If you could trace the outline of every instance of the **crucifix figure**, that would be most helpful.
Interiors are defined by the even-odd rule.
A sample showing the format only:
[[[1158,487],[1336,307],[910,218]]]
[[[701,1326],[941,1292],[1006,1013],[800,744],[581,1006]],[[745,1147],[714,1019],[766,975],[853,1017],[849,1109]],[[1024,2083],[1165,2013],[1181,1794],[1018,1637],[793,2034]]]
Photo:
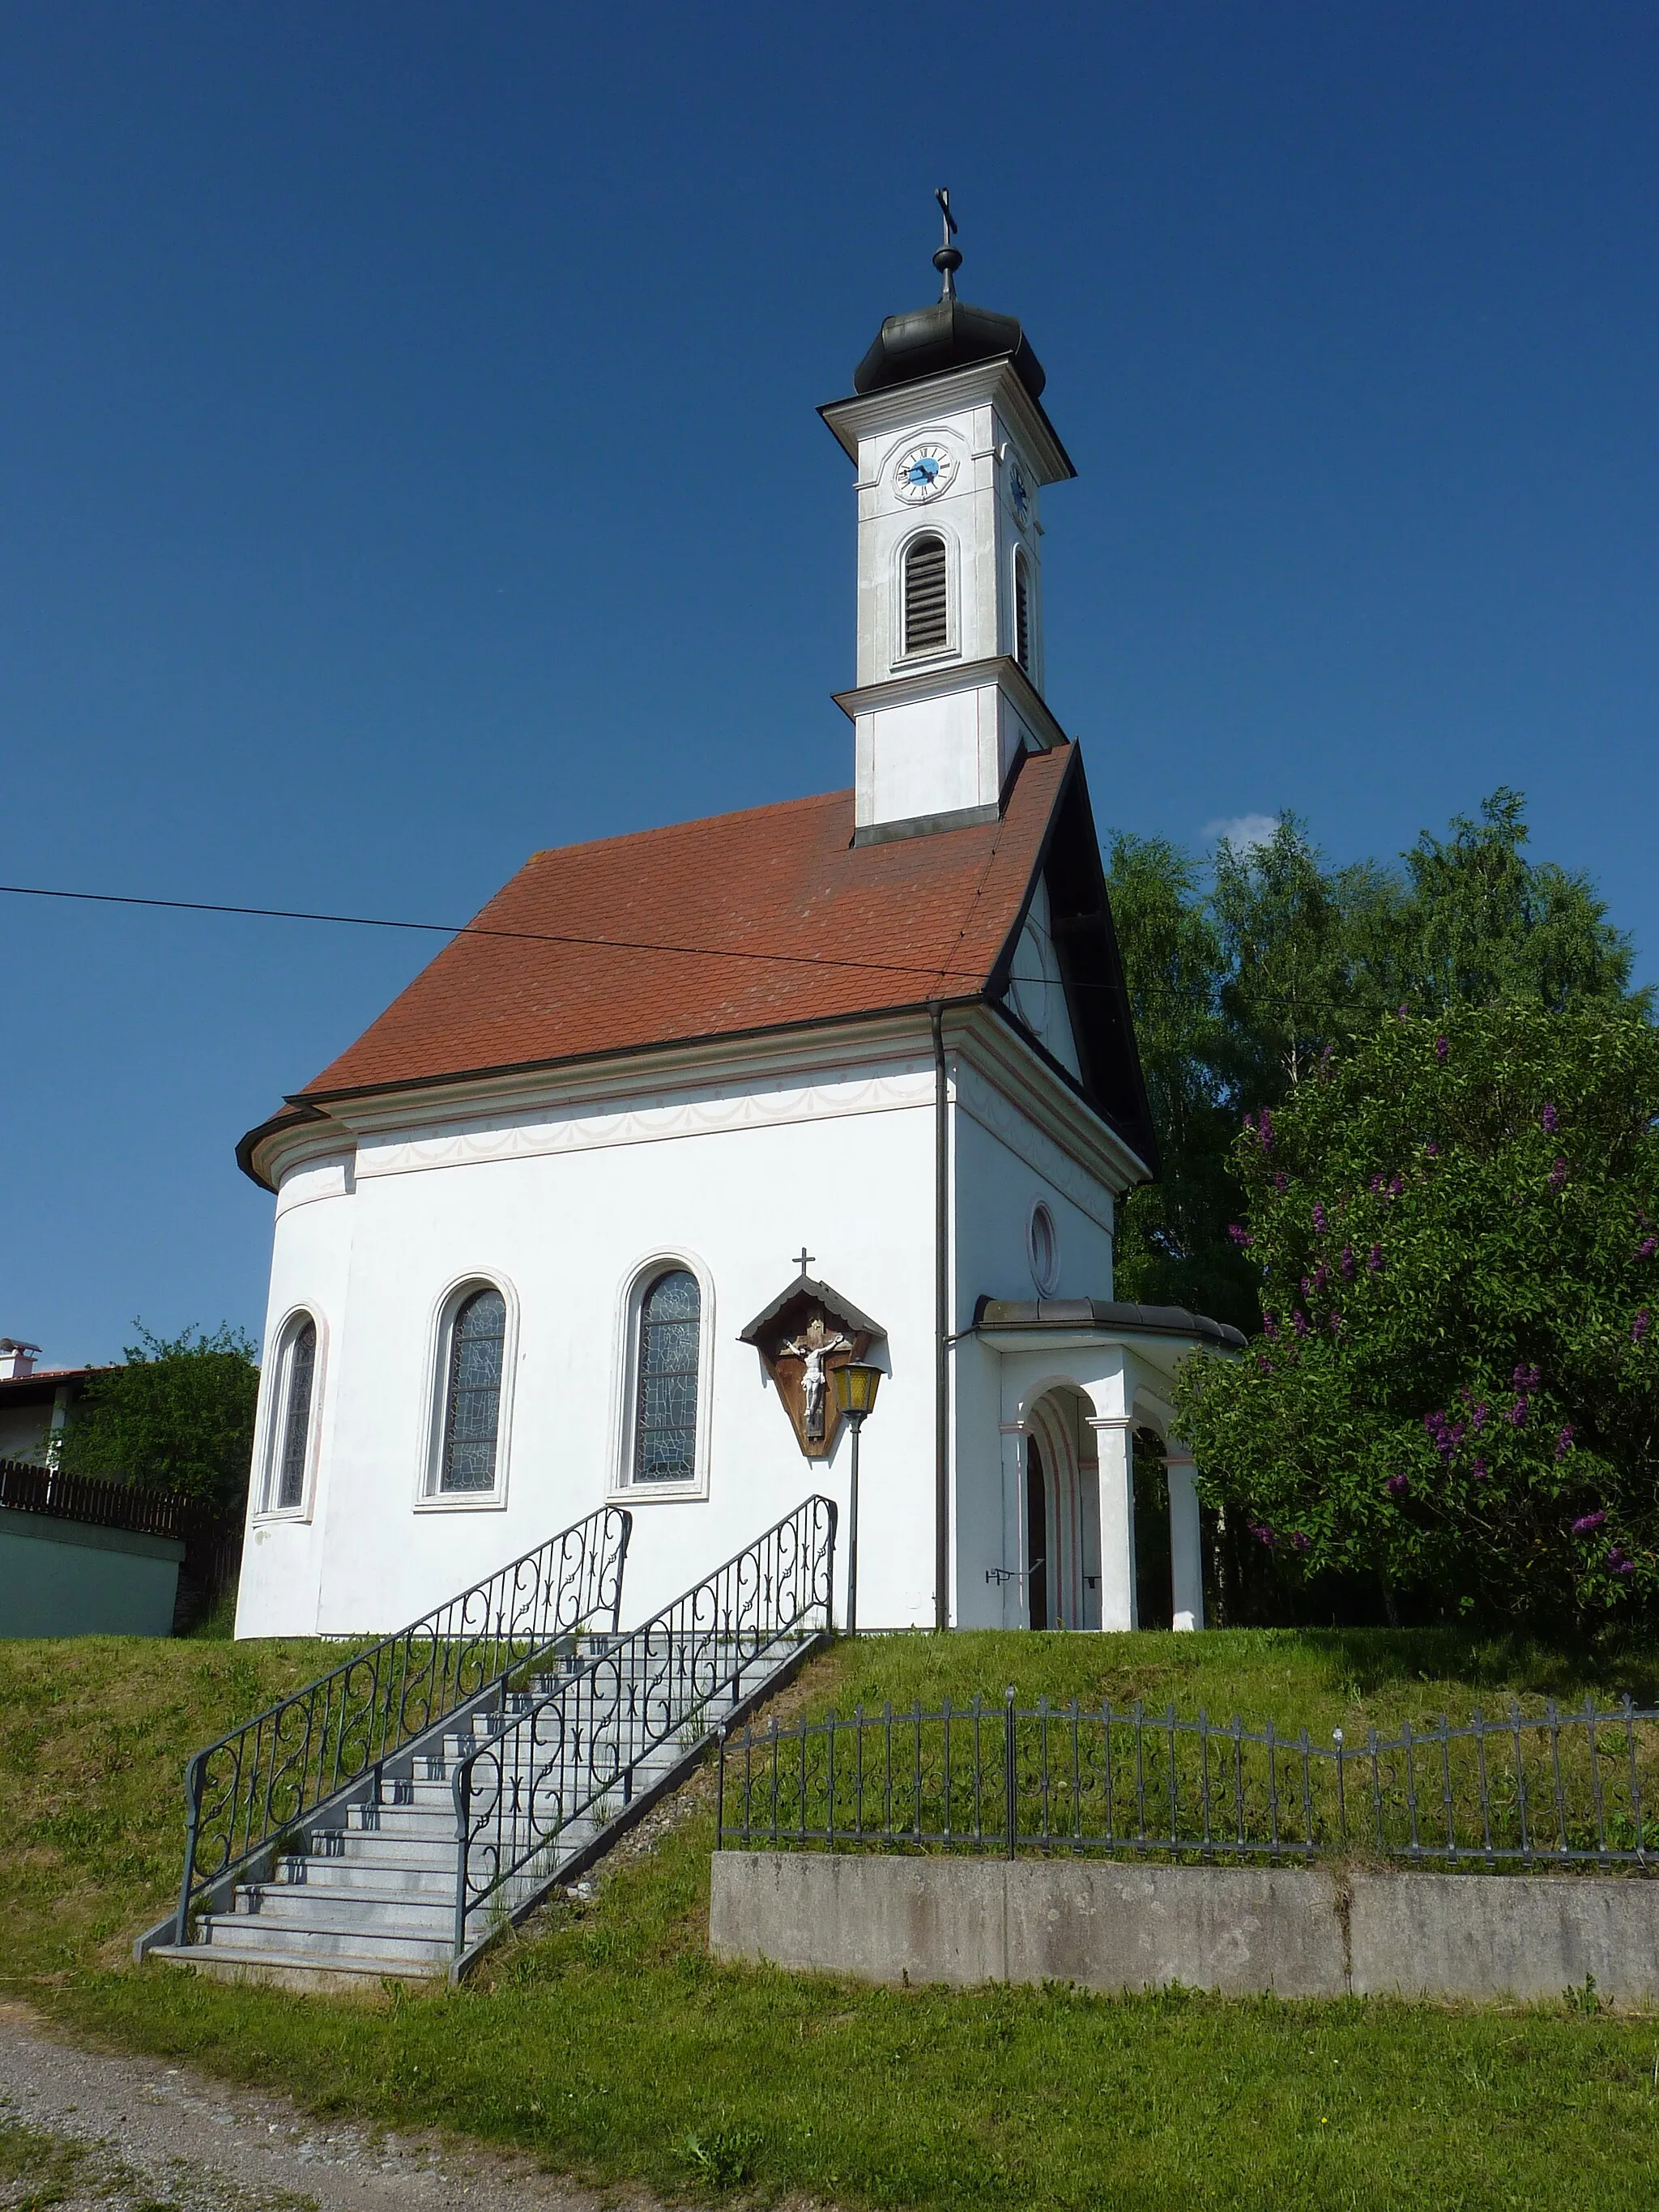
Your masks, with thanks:
[[[829,1332],[821,1316],[815,1316],[800,1338],[779,1346],[779,1354],[799,1357],[805,1363],[802,1387],[806,1440],[822,1443],[824,1433],[825,1367],[827,1358],[836,1350],[851,1347],[851,1340],[838,1332]]]

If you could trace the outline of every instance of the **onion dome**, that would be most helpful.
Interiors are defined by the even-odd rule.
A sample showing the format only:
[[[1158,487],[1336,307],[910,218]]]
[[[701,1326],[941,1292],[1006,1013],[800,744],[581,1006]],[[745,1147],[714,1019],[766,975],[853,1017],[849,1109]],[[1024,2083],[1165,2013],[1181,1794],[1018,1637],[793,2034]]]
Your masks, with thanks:
[[[963,256],[951,240],[957,227],[950,211],[948,191],[937,193],[945,228],[944,242],[932,258],[943,279],[940,299],[925,308],[888,317],[854,374],[854,392],[862,395],[993,360],[1007,358],[1031,399],[1039,400],[1047,377],[1018,319],[965,303],[957,296],[954,278]]]

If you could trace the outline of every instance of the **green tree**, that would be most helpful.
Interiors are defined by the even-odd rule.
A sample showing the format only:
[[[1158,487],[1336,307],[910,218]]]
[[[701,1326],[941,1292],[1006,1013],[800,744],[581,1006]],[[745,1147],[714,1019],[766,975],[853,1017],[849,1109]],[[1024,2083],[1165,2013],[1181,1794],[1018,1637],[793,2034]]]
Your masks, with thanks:
[[[1165,841],[1115,836],[1108,848],[1109,884],[1162,1153],[1161,1183],[1131,1194],[1120,1210],[1118,1293],[1126,1297],[1185,1304],[1251,1329],[1258,1319],[1252,1279],[1226,1235],[1240,1199],[1228,1152],[1239,1120],[1290,1097],[1329,1045],[1346,1043],[1401,1005],[1419,1009],[1516,1000],[1556,1009],[1595,1002],[1650,1011],[1650,993],[1630,991],[1632,951],[1585,877],[1528,859],[1523,800],[1502,788],[1482,803],[1479,821],[1456,817],[1443,841],[1425,831],[1396,867],[1369,862],[1331,869],[1301,820],[1286,814],[1266,842],[1243,848],[1221,840],[1209,869]]]
[[[1589,1004],[1562,1014],[1514,1000],[1387,1020],[1347,1048],[1323,1052],[1315,1076],[1254,1119],[1233,1149],[1246,1206],[1234,1236],[1261,1271],[1263,1332],[1237,1361],[1190,1362],[1178,1385],[1182,1430],[1193,1443],[1210,1502],[1225,1506],[1291,1574],[1364,1571],[1389,1589],[1456,1594],[1464,1610],[1584,1619],[1659,1593],[1659,1034],[1637,1012]]]
[[[139,1344],[126,1348],[125,1363],[94,1377],[64,1433],[60,1463],[69,1470],[184,1494],[219,1513],[233,1513],[246,1498],[252,1446],[258,1376],[255,1346],[243,1333],[224,1324],[211,1334],[191,1328],[172,1340],[158,1337],[137,1322]]]

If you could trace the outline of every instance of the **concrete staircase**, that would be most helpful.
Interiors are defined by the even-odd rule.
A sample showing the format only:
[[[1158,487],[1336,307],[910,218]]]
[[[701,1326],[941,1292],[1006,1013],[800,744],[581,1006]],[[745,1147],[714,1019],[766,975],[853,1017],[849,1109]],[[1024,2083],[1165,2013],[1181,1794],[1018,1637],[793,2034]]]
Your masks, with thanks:
[[[498,1682],[378,1768],[204,1899],[181,1945],[171,1923],[143,1941],[142,1952],[212,1973],[320,1988],[460,1974],[495,1936],[599,1856],[650,1805],[686,1778],[713,1735],[773,1691],[827,1636],[827,1605],[732,1630],[688,1626],[702,1586],[632,1633],[591,1637],[526,1683]]]

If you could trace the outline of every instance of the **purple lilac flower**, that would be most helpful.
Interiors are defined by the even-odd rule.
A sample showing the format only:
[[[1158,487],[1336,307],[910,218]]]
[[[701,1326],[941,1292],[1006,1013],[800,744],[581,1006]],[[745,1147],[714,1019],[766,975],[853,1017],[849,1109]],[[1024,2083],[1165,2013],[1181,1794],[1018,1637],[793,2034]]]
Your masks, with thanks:
[[[1507,1417],[1512,1425],[1517,1428],[1524,1425],[1528,1417],[1529,1401],[1524,1397],[1518,1397],[1510,1410]]]
[[[1273,1133],[1270,1111],[1265,1107],[1261,1111],[1258,1125],[1258,1132],[1261,1142],[1264,1150],[1271,1148],[1273,1139]]]
[[[1340,1314],[1337,1309],[1332,1308],[1328,1316],[1328,1324],[1333,1334],[1340,1333],[1342,1324]]]
[[[1437,1141],[1431,1139],[1426,1140],[1425,1148],[1427,1158],[1437,1158],[1439,1154],[1439,1148]]]
[[[1229,1224],[1228,1234],[1236,1245],[1241,1248],[1247,1248],[1253,1244],[1254,1239],[1250,1233],[1237,1223]]]
[[[1652,1258],[1659,1249],[1659,1237],[1650,1235],[1638,1246],[1636,1256],[1639,1260]]]
[[[1382,1266],[1382,1260],[1380,1245],[1373,1244],[1369,1252],[1367,1261],[1368,1269],[1372,1273],[1380,1272]]]
[[[1316,1232],[1322,1234],[1327,1231],[1328,1224],[1327,1212],[1322,1202],[1316,1200],[1312,1209],[1312,1224]]]
[[[1449,1054],[1449,1042],[1443,1034],[1437,1036],[1434,1048],[1435,1055],[1437,1061],[1443,1064]]]
[[[1306,1315],[1299,1309],[1296,1309],[1292,1315],[1292,1325],[1297,1338],[1305,1338],[1308,1333],[1309,1325]]]
[[[1552,1192],[1559,1192],[1564,1185],[1567,1174],[1567,1162],[1564,1157],[1558,1156],[1553,1164],[1547,1178],[1548,1186]]]
[[[1592,1533],[1604,1524],[1607,1517],[1605,1510],[1598,1510],[1581,1516],[1571,1524],[1571,1534],[1580,1536]]]
[[[1265,1355],[1257,1354],[1258,1370],[1263,1374],[1272,1374],[1274,1370],[1274,1364]]]
[[[1267,1310],[1263,1312],[1263,1334],[1270,1340],[1274,1340],[1278,1333],[1276,1317],[1273,1310]]]
[[[1384,1177],[1379,1173],[1373,1175],[1370,1180],[1370,1188],[1374,1192],[1381,1192],[1384,1187]]]
[[[1288,1176],[1281,1171],[1273,1176],[1273,1187],[1276,1192],[1282,1195],[1288,1190]]]
[[[1403,1022],[1408,1018],[1408,1006],[1403,1002],[1397,1009],[1397,1018]]]
[[[1564,1460],[1572,1448],[1574,1437],[1574,1425],[1569,1423],[1563,1425],[1558,1435],[1555,1455],[1557,1462]]]
[[[1322,1260],[1318,1264],[1314,1279],[1316,1291],[1322,1292],[1327,1286],[1329,1278],[1329,1271],[1328,1264]]]
[[[1409,1488],[1408,1479],[1405,1474],[1400,1472],[1388,1479],[1385,1487],[1389,1495],[1399,1497],[1407,1493]]]
[[[1483,1428],[1489,1409],[1487,1402],[1483,1401],[1476,1403],[1471,1409],[1471,1419],[1473,1425],[1477,1432]]]
[[[1648,1309],[1644,1308],[1638,1311],[1632,1326],[1632,1341],[1639,1345],[1648,1334],[1650,1323],[1650,1314]]]
[[[1535,1365],[1518,1364],[1512,1373],[1512,1382],[1518,1391],[1526,1392],[1536,1389],[1541,1379],[1540,1370]]]
[[[1473,1464],[1472,1474],[1474,1480],[1482,1481],[1488,1480],[1488,1471],[1483,1458],[1477,1455]]]
[[[1634,1573],[1634,1563],[1615,1545],[1609,1550],[1607,1564],[1611,1572],[1621,1576],[1629,1576]]]
[[[1312,1539],[1304,1532],[1297,1531],[1292,1533],[1291,1541],[1294,1548],[1300,1552],[1305,1552],[1311,1547]]]
[[[1397,1198],[1404,1194],[1405,1187],[1402,1178],[1397,1175],[1393,1178],[1389,1187],[1390,1194]]]
[[[1546,1133],[1552,1134],[1557,1133],[1559,1127],[1559,1115],[1553,1102],[1544,1104],[1541,1118],[1541,1127]]]
[[[1355,1261],[1352,1243],[1345,1244],[1340,1264],[1341,1273],[1346,1279],[1352,1280],[1355,1272]]]
[[[1249,1533],[1260,1542],[1269,1549],[1274,1548],[1279,1541],[1276,1533],[1265,1524],[1251,1524]]]
[[[1312,1285],[1312,1279],[1308,1274],[1304,1274],[1300,1279],[1300,1288],[1303,1295],[1305,1298],[1310,1296]]]

